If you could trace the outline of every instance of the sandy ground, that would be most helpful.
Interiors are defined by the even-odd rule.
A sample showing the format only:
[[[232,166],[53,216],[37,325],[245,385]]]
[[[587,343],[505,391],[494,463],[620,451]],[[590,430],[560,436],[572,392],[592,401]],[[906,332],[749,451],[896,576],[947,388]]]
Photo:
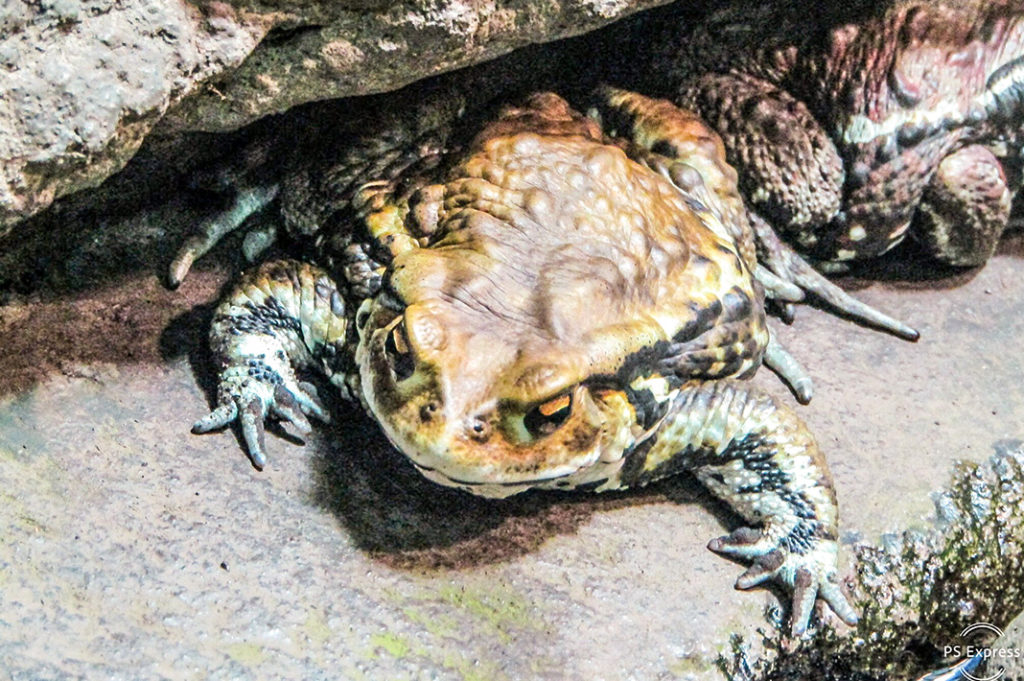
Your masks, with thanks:
[[[731,585],[742,568],[705,550],[706,541],[735,527],[736,520],[689,482],[673,481],[645,491],[610,496],[530,494],[502,502],[481,500],[423,481],[360,414],[342,409],[334,425],[320,428],[303,447],[293,438],[268,438],[270,465],[261,473],[252,468],[231,431],[201,437],[188,434],[188,425],[207,410],[210,381],[202,350],[204,317],[226,275],[215,269],[196,273],[178,292],[165,291],[152,271],[140,267],[72,293],[0,306],[0,664],[12,679],[279,679],[640,680],[720,678],[713,661],[735,632],[752,639],[778,607],[772,591],[736,592]],[[1002,255],[974,275],[922,284],[874,283],[857,295],[920,328],[923,339],[913,345],[807,308],[780,335],[817,381],[813,404],[799,408],[826,452],[837,483],[844,542],[877,541],[883,533],[925,524],[932,509],[929,493],[946,482],[955,459],[983,460],[1000,439],[1024,439],[1019,339],[1024,336],[1024,290],[1018,255]],[[771,373],[756,380],[794,404]]]

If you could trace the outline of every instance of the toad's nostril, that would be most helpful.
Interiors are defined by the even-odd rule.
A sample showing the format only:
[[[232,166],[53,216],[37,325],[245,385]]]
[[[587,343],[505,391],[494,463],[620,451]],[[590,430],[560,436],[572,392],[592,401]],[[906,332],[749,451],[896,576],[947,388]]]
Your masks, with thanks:
[[[432,420],[440,408],[438,403],[434,401],[430,401],[421,406],[420,411],[420,417],[423,422],[428,422]]]
[[[491,424],[487,421],[481,418],[470,418],[467,423],[469,434],[473,439],[480,441],[486,440],[490,437],[492,430]]]

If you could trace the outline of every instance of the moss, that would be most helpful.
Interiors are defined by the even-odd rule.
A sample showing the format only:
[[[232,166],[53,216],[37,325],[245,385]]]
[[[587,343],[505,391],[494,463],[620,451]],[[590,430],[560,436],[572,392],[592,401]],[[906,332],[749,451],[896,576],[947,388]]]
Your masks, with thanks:
[[[441,599],[480,620],[496,633],[503,643],[509,643],[512,639],[512,633],[517,630],[538,630],[540,627],[533,615],[533,610],[526,601],[516,594],[503,590],[494,589],[482,590],[469,589],[464,586],[445,586],[437,593]]]
[[[393,658],[398,659],[404,658],[410,652],[410,645],[401,638],[396,635],[389,632],[374,634],[370,637],[371,645],[375,648],[382,649]]]
[[[316,644],[321,645],[331,638],[331,631],[327,623],[325,614],[321,611],[314,608],[310,610],[304,623],[304,628],[310,640]]]
[[[449,616],[430,613],[411,607],[405,607],[402,611],[407,618],[421,627],[426,631],[436,637],[456,637],[458,634],[458,626],[455,620]]]
[[[937,519],[928,531],[910,530],[883,538],[880,546],[864,544],[855,547],[857,569],[851,587],[862,618],[854,630],[839,632],[828,626],[793,650],[778,631],[762,632],[763,644],[770,654],[754,662],[747,659],[747,646],[741,638],[734,638],[731,652],[719,660],[720,669],[730,681],[761,679],[776,681],[807,678],[864,681],[880,678],[912,678],[952,662],[942,658],[943,646],[961,644],[960,633],[971,623],[986,622],[1002,627],[1018,613],[1024,600],[1024,444],[1015,441],[997,444],[997,453],[984,464],[958,463],[948,489],[934,496]]]
[[[226,651],[229,657],[241,664],[247,667],[254,667],[259,665],[264,662],[266,658],[266,654],[262,647],[256,644],[243,642],[229,645]]]

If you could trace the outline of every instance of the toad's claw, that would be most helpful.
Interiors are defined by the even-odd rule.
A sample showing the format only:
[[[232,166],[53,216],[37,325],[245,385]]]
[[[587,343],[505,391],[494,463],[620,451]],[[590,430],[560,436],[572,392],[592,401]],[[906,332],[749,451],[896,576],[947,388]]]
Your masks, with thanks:
[[[295,381],[289,370],[284,377],[279,373],[270,375],[266,380],[252,376],[248,366],[233,366],[222,371],[218,394],[219,407],[193,425],[192,432],[198,434],[221,428],[238,419],[248,452],[254,466],[260,470],[266,465],[265,432],[264,420],[271,414],[281,420],[290,421],[301,434],[308,434],[312,429],[307,415],[328,423],[329,417],[311,385]]]
[[[812,293],[839,312],[867,324],[889,332],[905,340],[916,341],[919,337],[919,332],[905,324],[861,302],[827,279],[787,245],[781,241],[769,224],[754,212],[749,210],[748,214],[758,242],[759,258],[764,261],[764,265],[775,277],[791,283],[806,292]],[[764,272],[758,277],[770,292],[778,288],[765,283]],[[777,296],[780,300],[789,302],[785,296]],[[768,282],[774,281],[769,277]]]
[[[755,277],[764,287],[767,296],[782,303],[802,302],[805,298],[805,293],[800,287],[778,276],[762,265],[758,264],[755,270]]]
[[[172,288],[176,288],[181,284],[195,261],[211,249],[227,234],[241,226],[250,216],[263,208],[277,196],[278,185],[271,185],[242,189],[235,195],[230,206],[223,212],[203,222],[200,226],[197,233],[186,240],[169,266],[168,273],[168,285]],[[251,244],[247,249],[254,249],[259,247]],[[262,249],[266,249],[266,244],[261,244]]]
[[[806,632],[816,599],[822,599],[841,620],[852,626],[858,622],[858,616],[836,581],[835,568],[838,549],[836,542],[828,539],[819,539],[801,554],[783,547],[767,533],[751,528],[743,527],[726,536],[712,540],[707,547],[713,551],[734,557],[753,559],[751,566],[737,579],[736,589],[750,589],[770,579],[776,579],[792,589],[791,633],[795,637],[802,637]]]
[[[770,333],[763,360],[765,365],[777,374],[790,388],[794,395],[801,404],[808,404],[813,396],[813,383],[811,378],[799,363],[779,342],[774,333]]]

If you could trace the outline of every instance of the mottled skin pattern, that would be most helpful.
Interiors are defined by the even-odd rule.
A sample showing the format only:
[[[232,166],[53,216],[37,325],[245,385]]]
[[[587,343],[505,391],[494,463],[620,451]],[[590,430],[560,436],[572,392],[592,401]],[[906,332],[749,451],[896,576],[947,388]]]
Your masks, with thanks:
[[[307,415],[328,418],[312,386],[299,380],[296,370],[320,372],[344,394],[359,401],[396,446],[428,479],[484,496],[503,497],[533,488],[613,490],[689,470],[752,525],[710,542],[712,550],[752,561],[736,586],[746,589],[773,577],[793,589],[793,633],[803,635],[818,597],[850,624],[857,618],[836,582],[837,514],[834,490],[824,459],[805,427],[790,410],[742,380],[768,360],[786,370],[786,356],[768,334],[751,229],[721,142],[702,122],[671,105],[622,91],[602,91],[593,118],[577,114],[556,94],[540,94],[480,125],[456,117],[457,127],[477,130],[460,142],[448,117],[430,118],[429,102],[392,136],[373,131],[350,147],[323,150],[321,166],[308,157],[276,186],[242,187],[235,205],[184,248],[172,267],[172,280],[179,280],[203,246],[240,222],[237,215],[279,193],[286,231],[313,245],[308,261],[274,260],[246,273],[214,313],[210,343],[221,368],[218,407],[194,427],[199,433],[239,420],[252,459],[259,468],[265,463],[263,419],[276,416],[308,431]],[[613,122],[629,135],[609,137],[595,118]]]
[[[910,234],[937,258],[953,265],[980,265],[991,255],[1009,217],[1011,200],[1019,182],[1008,169],[1019,165],[1024,118],[1024,4],[1003,2],[951,2],[845,3],[808,21],[806,8],[798,3],[734,4],[717,11],[685,41],[669,35],[654,62],[652,88],[704,117],[724,138],[729,162],[737,167],[754,223],[765,221],[804,254],[823,265],[879,256]],[[763,254],[769,269],[786,269],[782,259]]]

